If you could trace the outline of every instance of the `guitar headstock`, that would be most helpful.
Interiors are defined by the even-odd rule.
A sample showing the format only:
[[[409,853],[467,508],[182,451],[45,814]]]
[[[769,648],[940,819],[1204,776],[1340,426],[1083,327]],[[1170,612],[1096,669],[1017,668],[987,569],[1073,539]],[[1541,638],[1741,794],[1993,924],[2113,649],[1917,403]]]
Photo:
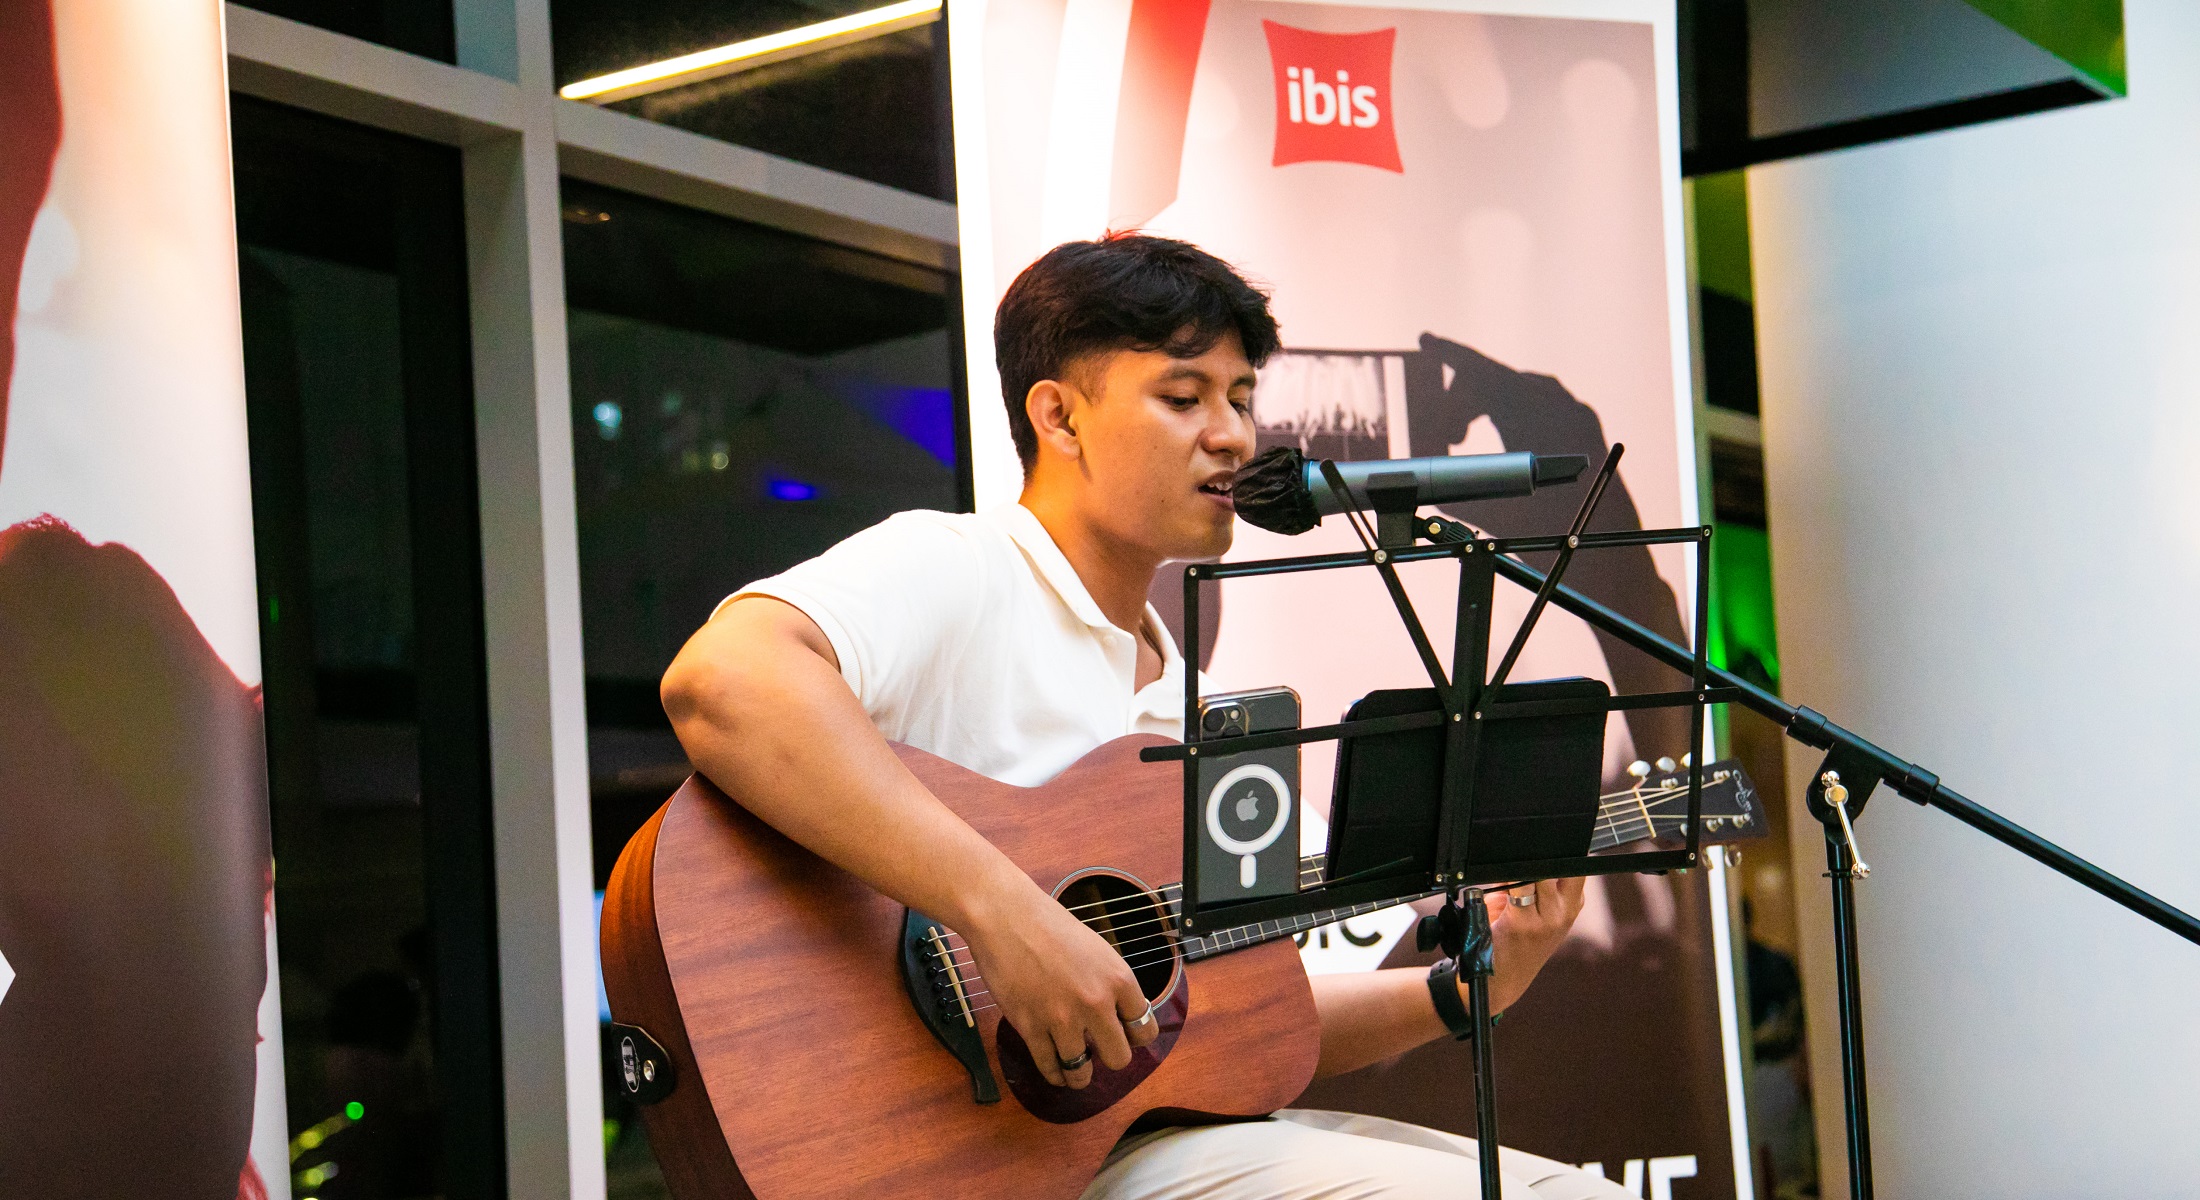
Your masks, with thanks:
[[[1689,775],[1688,758],[1660,758],[1654,763],[1638,761],[1629,767],[1633,785],[1604,797],[1592,851],[1600,851],[1644,839],[1685,839]],[[1757,790],[1737,759],[1715,761],[1703,768],[1700,807],[1703,825],[1700,841],[1706,845],[1736,842],[1764,836],[1768,832]]]

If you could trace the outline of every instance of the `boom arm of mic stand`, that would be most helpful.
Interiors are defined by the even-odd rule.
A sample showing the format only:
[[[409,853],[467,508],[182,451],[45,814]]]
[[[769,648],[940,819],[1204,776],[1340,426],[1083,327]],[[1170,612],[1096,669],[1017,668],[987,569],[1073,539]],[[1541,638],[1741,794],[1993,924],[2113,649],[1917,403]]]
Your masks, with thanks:
[[[1808,708],[1790,705],[1775,695],[1730,672],[1712,666],[1709,674],[1714,685],[1738,690],[1744,705],[1781,725],[1789,737],[1816,749],[1843,751],[1870,764],[1885,784],[1913,802],[1940,810],[2199,946],[2200,920],[1944,786],[1934,774],[1897,757]],[[1693,670],[1690,651],[1563,584],[1553,591],[1551,602],[1681,672]],[[1415,528],[1427,541],[1472,541],[1474,535],[1465,525],[1424,513]],[[1493,559],[1499,573],[1532,591],[1542,585],[1545,575],[1511,557],[1500,554]]]

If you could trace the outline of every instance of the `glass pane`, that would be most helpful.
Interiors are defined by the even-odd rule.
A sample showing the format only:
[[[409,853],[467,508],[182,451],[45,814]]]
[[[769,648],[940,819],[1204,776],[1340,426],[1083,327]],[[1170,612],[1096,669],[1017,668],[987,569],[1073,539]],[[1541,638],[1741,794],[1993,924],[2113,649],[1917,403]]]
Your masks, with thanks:
[[[740,72],[609,104],[612,108],[697,133],[918,193],[952,200],[952,170],[946,147],[944,58],[935,44],[936,23],[809,53]],[[555,64],[558,86],[682,55],[799,28],[883,6],[888,0],[771,0],[735,5],[699,0],[552,0]]]
[[[443,62],[456,62],[453,14],[451,0],[250,0],[244,6]]]
[[[600,891],[627,840],[690,770],[657,701],[658,679],[684,641],[732,589],[790,566],[898,510],[962,508],[962,450],[950,358],[948,277],[939,272],[567,180],[565,247],[597,886]],[[608,1166],[614,1198],[664,1195],[635,1110],[607,1090]]]
[[[470,376],[457,153],[241,97],[233,107],[241,281],[263,657],[293,1194],[333,1199],[430,1196],[493,1197],[503,1193],[477,523],[450,517],[474,509]]]

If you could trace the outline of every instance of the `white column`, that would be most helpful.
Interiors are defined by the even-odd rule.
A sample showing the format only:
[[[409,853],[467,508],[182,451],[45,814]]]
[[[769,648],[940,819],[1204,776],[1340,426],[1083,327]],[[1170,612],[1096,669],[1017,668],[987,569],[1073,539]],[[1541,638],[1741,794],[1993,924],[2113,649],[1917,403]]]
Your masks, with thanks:
[[[1785,693],[1942,775],[1949,786],[2188,911],[2200,910],[2200,813],[2192,782],[2200,696],[2200,495],[2191,464],[2200,456],[2200,160],[2200,8],[2187,0],[2127,0],[2131,98],[1754,169],[1751,189],[1767,479]],[[2035,1197],[2187,1194],[2200,1174],[2199,949],[1944,816],[1880,792],[1856,830],[1873,875],[1858,885],[1874,1162],[1880,1195]],[[1792,813],[1825,1196],[1844,1195],[1838,1052],[1820,826]],[[1816,759],[1791,747],[1791,797]]]
[[[510,1196],[589,1199],[604,1196],[588,772],[557,153],[548,10],[545,0],[462,0],[457,6],[461,66],[503,76],[520,85],[520,131],[471,143],[464,148],[492,758],[505,1119]]]

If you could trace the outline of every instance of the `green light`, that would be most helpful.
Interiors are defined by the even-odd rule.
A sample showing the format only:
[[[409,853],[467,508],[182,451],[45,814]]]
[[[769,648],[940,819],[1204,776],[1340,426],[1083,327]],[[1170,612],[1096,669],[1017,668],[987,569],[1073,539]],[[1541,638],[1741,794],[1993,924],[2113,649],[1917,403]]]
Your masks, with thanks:
[[[2128,94],[2124,8],[2122,0],[1969,0],[1969,4],[2068,64],[2098,88],[2120,97]]]
[[[1713,541],[1711,571],[1713,577],[1709,656],[1714,666],[1731,670],[1777,693],[1780,677],[1768,535],[1763,529],[1722,522]]]
[[[1699,176],[1692,181],[1699,286],[1744,303],[1753,303],[1753,283],[1750,254],[1749,213],[1744,171],[1736,171]]]
[[[353,1101],[346,1104],[344,1111],[345,1115],[352,1121],[363,1120],[364,1110],[363,1104],[357,1101]]]

